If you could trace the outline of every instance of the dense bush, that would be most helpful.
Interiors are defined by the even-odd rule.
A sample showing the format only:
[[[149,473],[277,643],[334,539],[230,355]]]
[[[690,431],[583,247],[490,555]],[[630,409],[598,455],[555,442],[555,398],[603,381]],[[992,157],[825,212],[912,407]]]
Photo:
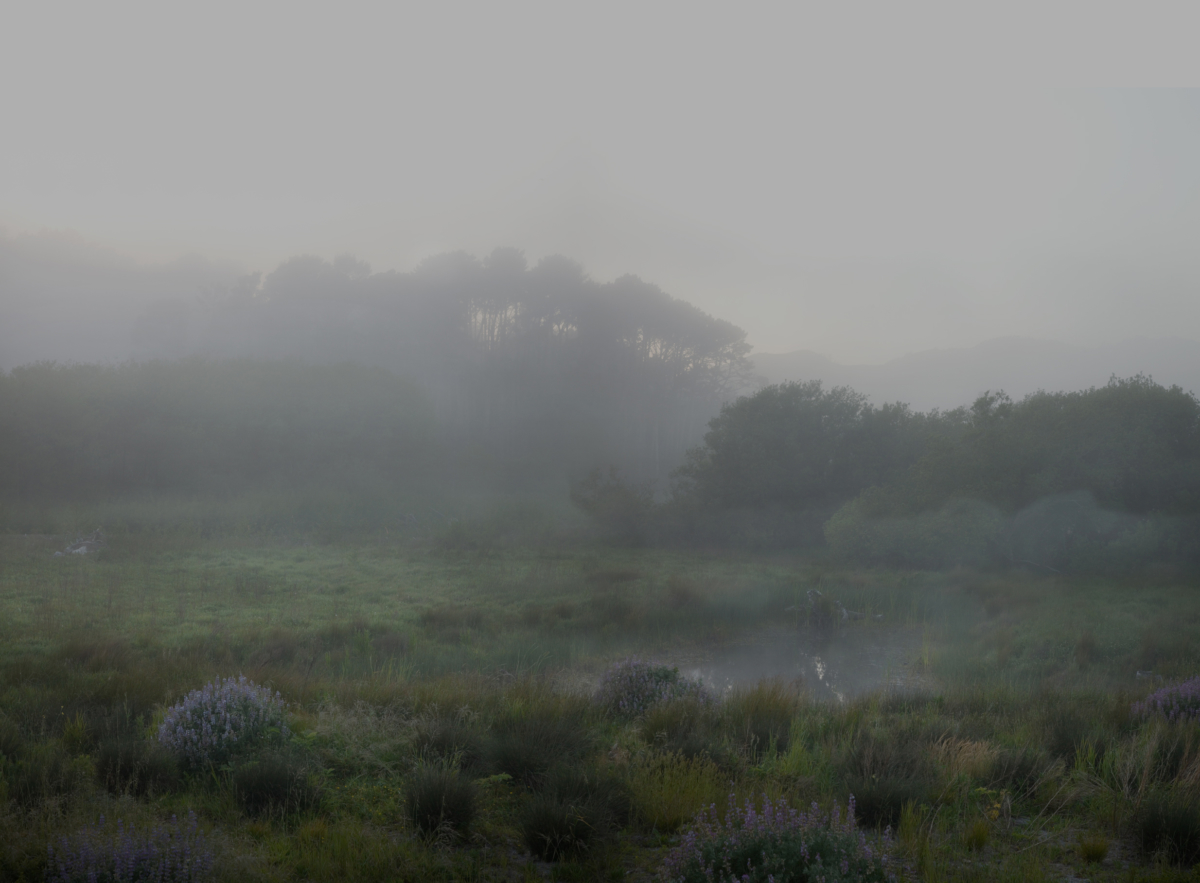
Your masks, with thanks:
[[[787,883],[806,881],[886,881],[896,879],[890,869],[890,836],[885,833],[878,843],[873,843],[856,827],[853,797],[844,816],[837,805],[826,815],[814,804],[808,812],[795,811],[782,799],[775,803],[764,796],[761,811],[749,800],[739,807],[732,797],[723,820],[714,806],[701,815],[666,858],[663,877],[673,883]]]
[[[691,697],[703,702],[710,696],[701,683],[684,678],[676,668],[656,664],[633,657],[612,665],[603,675],[595,698],[597,703],[608,713],[621,717],[638,717],[658,703]]]
[[[217,680],[189,693],[183,700],[168,710],[158,732],[159,742],[181,756],[187,764],[196,767],[223,762],[235,754],[241,754],[261,745],[285,741],[289,733],[286,720],[286,707],[280,695],[243,677]]]
[[[50,846],[46,880],[50,883],[132,883],[136,881],[152,881],[164,883],[200,883],[209,879],[213,863],[212,851],[199,827],[195,814],[189,811],[187,821],[182,823],[174,816],[169,824],[157,826],[148,832],[139,831],[118,821],[115,830],[108,826],[103,816],[98,824],[84,829],[73,836],[61,838],[57,848]]]

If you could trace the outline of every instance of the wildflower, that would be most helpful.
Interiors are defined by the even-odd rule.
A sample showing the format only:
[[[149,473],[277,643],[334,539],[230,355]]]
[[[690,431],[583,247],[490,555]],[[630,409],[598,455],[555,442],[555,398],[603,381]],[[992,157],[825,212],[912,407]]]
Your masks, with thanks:
[[[775,802],[764,796],[760,810],[748,799],[740,807],[731,793],[723,821],[714,804],[699,815],[678,846],[669,852],[661,875],[666,883],[795,883],[816,879],[835,883],[891,881],[896,877],[889,869],[890,830],[885,832],[877,843],[873,843],[855,825],[853,796],[844,817],[836,803],[829,813],[822,813],[815,802],[806,813],[792,808],[782,798]]]
[[[1200,720],[1200,677],[1195,677],[1189,680],[1163,687],[1148,696],[1142,701],[1133,703],[1131,711],[1136,717],[1161,717],[1171,722],[1193,721]]]
[[[199,828],[194,812],[189,811],[186,823],[181,824],[174,815],[169,824],[156,826],[148,832],[140,832],[118,820],[115,831],[108,827],[103,815],[95,826],[86,827],[72,836],[60,838],[58,849],[50,845],[46,879],[50,883],[74,883],[78,881],[160,881],[164,883],[199,883],[209,879],[213,863],[213,854]]]
[[[187,763],[196,767],[224,761],[236,751],[246,750],[272,737],[282,740],[290,734],[286,724],[286,706],[278,692],[272,694],[268,688],[259,686],[243,677],[217,680],[189,693],[183,700],[168,710],[159,729],[158,738],[160,743],[183,756]]]

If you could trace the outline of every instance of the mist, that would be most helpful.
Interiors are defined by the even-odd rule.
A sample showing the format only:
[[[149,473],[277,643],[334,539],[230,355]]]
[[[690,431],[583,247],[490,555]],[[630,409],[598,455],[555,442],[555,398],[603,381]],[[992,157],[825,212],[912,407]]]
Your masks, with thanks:
[[[1200,858],[1200,257],[1200,92],[1096,85],[1180,82],[1194,28],[1151,10],[992,10],[704,8],[678,5],[330,6],[213,3],[193,8],[121,4],[6,9],[0,54],[0,831],[0,880],[164,879],[173,880],[809,880],[837,865],[841,879],[1181,879]]]

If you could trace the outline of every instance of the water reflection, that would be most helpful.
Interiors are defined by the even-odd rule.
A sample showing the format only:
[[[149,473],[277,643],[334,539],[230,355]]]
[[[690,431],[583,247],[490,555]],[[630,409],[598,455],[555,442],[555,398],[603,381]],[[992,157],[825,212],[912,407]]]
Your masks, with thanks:
[[[877,689],[915,689],[927,686],[912,667],[922,640],[919,631],[912,629],[868,625],[839,629],[801,628],[777,629],[757,635],[752,641],[711,649],[702,659],[680,663],[680,669],[690,677],[699,678],[717,693],[751,685],[762,679],[777,679],[791,683],[800,682],[814,698],[840,702]]]

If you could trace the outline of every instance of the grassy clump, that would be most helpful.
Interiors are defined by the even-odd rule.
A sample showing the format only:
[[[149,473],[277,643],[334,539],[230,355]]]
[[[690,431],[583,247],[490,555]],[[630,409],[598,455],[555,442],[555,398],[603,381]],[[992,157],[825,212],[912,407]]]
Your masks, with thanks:
[[[116,736],[105,740],[97,747],[94,758],[98,780],[112,794],[129,794],[140,797],[166,793],[178,787],[180,783],[180,772],[174,755],[157,744],[141,738]]]
[[[793,720],[799,712],[800,697],[796,690],[776,680],[762,681],[751,688],[737,690],[723,703],[722,715],[734,741],[755,758],[773,747],[781,752],[787,750]]]
[[[232,788],[238,804],[248,815],[269,815],[288,816],[313,810],[320,804],[321,792],[310,780],[305,767],[289,758],[273,755],[269,755],[238,767],[232,775]]]
[[[528,712],[512,711],[500,717],[493,726],[490,753],[492,766],[527,787],[533,788],[555,765],[578,762],[592,750],[595,740],[578,708],[538,708]]]
[[[583,856],[606,832],[606,819],[594,804],[588,801],[577,801],[552,793],[534,795],[521,809],[518,820],[523,841],[530,853],[544,861],[556,861]]]
[[[1145,857],[1161,856],[1174,864],[1190,867],[1200,861],[1200,800],[1185,792],[1156,792],[1148,795],[1133,816],[1132,831],[1136,844]]]
[[[415,831],[428,838],[461,837],[468,832],[477,813],[478,792],[473,783],[455,771],[443,767],[421,766],[412,773],[407,784],[405,802],[408,819]]]
[[[640,820],[648,829],[673,833],[703,810],[718,801],[727,793],[729,781],[712,760],[702,756],[689,757],[676,753],[648,752],[634,762],[631,772],[631,784],[633,805]]]

